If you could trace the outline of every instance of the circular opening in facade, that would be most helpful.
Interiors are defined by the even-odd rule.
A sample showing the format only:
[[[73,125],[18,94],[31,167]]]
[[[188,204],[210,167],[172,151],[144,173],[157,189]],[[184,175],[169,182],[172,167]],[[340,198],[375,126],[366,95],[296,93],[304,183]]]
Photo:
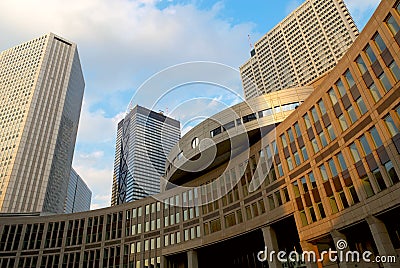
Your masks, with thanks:
[[[199,143],[199,139],[200,138],[196,137],[192,140],[191,145],[193,149],[197,147],[198,147]]]

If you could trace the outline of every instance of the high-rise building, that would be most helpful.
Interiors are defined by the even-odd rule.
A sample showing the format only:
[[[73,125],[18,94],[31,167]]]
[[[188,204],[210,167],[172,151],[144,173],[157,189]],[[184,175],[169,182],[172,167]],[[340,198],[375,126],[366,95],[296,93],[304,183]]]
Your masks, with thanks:
[[[172,148],[180,138],[180,122],[155,111],[137,105],[119,122],[117,133],[112,196],[111,205],[115,205],[140,199],[160,192],[160,178],[164,173],[166,158]]]
[[[270,92],[290,87],[307,85],[320,76],[330,70],[335,66],[359,34],[356,26],[343,0],[307,0],[254,44],[254,48],[251,52],[251,58],[240,67],[240,71],[246,100]]]
[[[64,213],[72,213],[86,211],[90,210],[92,192],[81,177],[77,173],[72,167],[71,169],[70,176],[68,186],[67,195],[65,201]]]
[[[1,52],[0,57],[0,213],[34,212],[53,213],[63,213],[76,137],[84,89],[84,80],[76,44],[66,40],[52,33],[43,36]]]

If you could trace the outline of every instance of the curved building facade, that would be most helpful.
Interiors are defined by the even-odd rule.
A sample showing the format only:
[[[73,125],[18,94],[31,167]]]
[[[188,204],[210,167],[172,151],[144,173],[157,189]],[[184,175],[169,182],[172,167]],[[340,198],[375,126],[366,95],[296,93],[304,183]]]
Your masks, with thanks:
[[[398,218],[400,211],[400,132],[400,71],[398,67],[400,63],[400,6],[395,0],[386,0],[381,2],[373,16],[355,42],[331,72],[306,91],[289,89],[274,93],[282,102],[276,105],[267,99],[269,95],[257,97],[253,103],[243,103],[229,109],[203,122],[185,135],[169,154],[165,175],[165,191],[158,195],[113,207],[76,214],[36,217],[0,217],[0,267],[292,267],[297,266],[326,267],[339,265],[321,253],[327,250],[371,252],[370,259],[380,256],[394,256],[394,263],[340,263],[341,267],[399,267],[400,229]],[[270,251],[312,251],[322,262],[280,262],[275,255],[269,263],[258,260],[265,247]],[[281,113],[281,119],[275,116],[286,104],[289,109]],[[234,145],[237,137],[245,146]],[[297,108],[295,102],[303,102]]]

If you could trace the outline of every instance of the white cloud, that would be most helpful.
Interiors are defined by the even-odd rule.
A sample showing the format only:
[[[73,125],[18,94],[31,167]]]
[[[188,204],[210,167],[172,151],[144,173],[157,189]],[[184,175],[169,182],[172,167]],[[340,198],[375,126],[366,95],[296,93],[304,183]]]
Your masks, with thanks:
[[[7,37],[3,42],[2,46],[8,47],[50,31],[57,33],[77,43],[79,48],[87,83],[86,93],[89,104],[103,99],[105,92],[113,92],[135,88],[150,75],[170,65],[191,60],[208,60],[221,62],[237,67],[248,58],[247,35],[252,29],[252,24],[243,24],[233,25],[216,17],[223,7],[218,3],[209,11],[200,11],[193,5],[182,5],[174,4],[162,10],[157,9],[155,5],[157,1],[135,0],[131,1],[125,0],[87,0],[83,1],[77,0],[64,1],[60,0],[37,0],[33,1],[11,0],[1,0],[0,5],[0,32]]]
[[[111,118],[106,117],[105,112],[101,110],[97,110],[93,112],[89,111],[89,107],[87,105],[85,101],[82,108],[77,140],[80,142],[93,143],[114,142],[117,130],[117,125],[120,120],[124,118],[125,112],[121,112],[117,114]]]
[[[285,9],[286,13],[286,14],[290,14],[293,11],[305,1],[295,0],[290,0],[286,5]]]
[[[77,172],[83,179],[92,191],[92,208],[98,208],[102,207],[109,206],[111,201],[112,179],[113,175],[113,171],[112,167],[104,168],[93,167],[87,164],[87,162],[78,162],[79,163],[74,165],[74,168]],[[75,164],[78,161],[74,160]]]
[[[344,0],[346,5],[348,8],[360,31],[362,29],[370,18],[374,10],[376,9],[380,2],[380,0]]]

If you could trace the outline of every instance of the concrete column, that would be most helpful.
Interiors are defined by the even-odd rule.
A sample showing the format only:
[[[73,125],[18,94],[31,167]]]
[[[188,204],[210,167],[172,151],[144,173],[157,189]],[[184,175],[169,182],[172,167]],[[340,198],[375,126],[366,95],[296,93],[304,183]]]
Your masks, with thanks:
[[[267,226],[263,228],[262,227],[262,231],[265,245],[266,249],[268,264],[269,264],[269,268],[282,268],[282,264],[278,261],[277,256],[278,251],[279,253],[279,249],[276,234],[274,230],[271,226]],[[275,251],[275,254],[273,254],[273,258],[271,262],[268,255],[272,252],[270,251]]]
[[[198,268],[198,262],[197,251],[191,250],[187,252],[188,266],[188,268]]]
[[[165,256],[161,256],[160,261],[161,259],[161,262],[160,267],[163,268],[169,268],[168,261],[166,257]]]
[[[335,247],[337,252],[343,252],[344,257],[349,250],[349,248],[347,244],[347,240],[345,235],[336,230],[332,230],[330,233],[334,242]],[[339,267],[342,268],[353,268],[357,267],[357,263],[343,261],[339,263]],[[344,244],[347,246],[343,247]],[[345,241],[345,243],[343,243],[341,242]]]
[[[381,256],[397,256],[397,253],[390,239],[387,229],[385,225],[382,221],[377,218],[373,216],[368,216],[366,219],[370,229],[372,235],[379,254]],[[384,268],[385,267],[400,267],[399,263],[383,263]]]
[[[306,241],[300,241],[300,243],[303,253],[304,251],[311,252],[315,252],[315,260],[314,262],[311,258],[311,262],[306,258],[308,258],[306,254],[305,256],[305,264],[307,268],[318,268],[318,267],[322,268],[322,263],[318,263],[317,261],[319,258],[319,254],[318,247],[315,245]]]

